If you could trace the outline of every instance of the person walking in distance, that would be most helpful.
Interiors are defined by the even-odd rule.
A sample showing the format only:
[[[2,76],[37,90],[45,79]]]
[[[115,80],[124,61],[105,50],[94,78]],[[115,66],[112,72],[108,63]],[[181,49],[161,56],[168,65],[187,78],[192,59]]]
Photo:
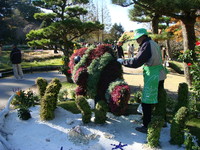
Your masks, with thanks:
[[[131,54],[133,58],[134,56],[134,48],[135,50],[134,44],[131,44]]]
[[[136,56],[132,59],[122,60],[124,59],[118,59],[118,62],[127,67],[136,68],[143,66],[144,87],[142,93],[142,101],[143,121],[143,126],[139,127],[136,127],[136,130],[143,133],[147,133],[148,124],[150,123],[152,114],[152,109],[154,105],[158,103],[158,88],[162,87],[163,89],[164,87],[164,81],[166,78],[166,69],[163,67],[161,51],[159,45],[149,37],[148,36],[147,30],[143,28],[142,28],[135,30],[133,39],[136,40],[139,45],[139,50]]]
[[[132,57],[131,50],[131,45],[129,43],[127,46],[128,58],[131,58]]]
[[[124,58],[124,54],[122,46],[124,44],[122,42],[118,42],[116,48],[117,54],[117,58]]]
[[[10,60],[12,64],[14,75],[17,80],[23,79],[23,72],[21,67],[22,57],[21,51],[18,49],[16,44],[13,44],[13,45],[12,49],[13,48],[10,54]]]

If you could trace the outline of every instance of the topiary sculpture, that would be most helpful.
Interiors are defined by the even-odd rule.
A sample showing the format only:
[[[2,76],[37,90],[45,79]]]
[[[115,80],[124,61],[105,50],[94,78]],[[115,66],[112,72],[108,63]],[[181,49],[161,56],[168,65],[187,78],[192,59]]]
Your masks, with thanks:
[[[148,126],[148,132],[147,137],[148,145],[152,148],[157,148],[159,145],[160,134],[162,127],[164,124],[164,118],[160,116],[154,116],[151,121],[149,125]]]
[[[46,88],[48,84],[47,80],[41,77],[38,77],[35,82],[37,86],[40,98],[42,98],[44,96]]]
[[[56,109],[57,103],[58,94],[61,87],[62,86],[59,80],[60,79],[54,78],[48,85],[46,88],[46,89],[45,93],[41,100],[40,117],[43,120],[50,120],[54,119],[55,115],[54,117],[54,110]]]
[[[87,101],[84,96],[78,96],[75,101],[76,101],[76,104],[80,111],[81,111],[82,115],[82,119],[83,123],[89,123],[91,120],[92,112],[88,103],[87,102]]]
[[[189,91],[188,88],[188,84],[186,83],[180,83],[178,89],[178,99],[177,97],[178,102],[176,106],[175,107],[175,114],[181,107],[185,107],[188,108],[189,99],[188,98]]]
[[[175,145],[179,145],[179,146],[183,144],[184,142],[184,130],[186,125],[185,124],[187,120],[188,115],[189,111],[188,113],[188,108],[184,107],[181,107],[177,112],[174,117],[171,125],[170,131],[170,135],[171,139],[170,138],[170,143]]]
[[[98,103],[97,101],[95,112],[95,123],[100,124],[104,124],[106,120],[106,116],[108,109],[107,105],[105,101],[99,101]]]
[[[69,66],[71,70],[72,74],[72,79],[78,86],[76,90],[76,95],[82,95],[94,99],[96,103],[101,100],[105,101],[108,105],[111,112],[117,115],[121,115],[124,114],[130,97],[130,90],[128,85],[124,81],[122,74],[122,66],[117,60],[116,56],[114,54],[113,50],[110,45],[100,45],[97,47],[82,48],[75,51],[73,55],[70,58]]]

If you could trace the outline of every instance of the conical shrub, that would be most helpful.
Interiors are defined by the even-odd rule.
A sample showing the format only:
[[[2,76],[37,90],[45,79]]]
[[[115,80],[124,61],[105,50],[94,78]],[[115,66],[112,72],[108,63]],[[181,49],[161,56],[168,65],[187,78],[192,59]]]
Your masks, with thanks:
[[[188,115],[188,111],[189,112],[187,108],[185,107],[181,107],[177,112],[174,118],[173,119],[170,130],[170,134],[171,140],[170,138],[170,143],[176,145],[182,145],[184,142],[184,135],[185,123],[187,119]]]

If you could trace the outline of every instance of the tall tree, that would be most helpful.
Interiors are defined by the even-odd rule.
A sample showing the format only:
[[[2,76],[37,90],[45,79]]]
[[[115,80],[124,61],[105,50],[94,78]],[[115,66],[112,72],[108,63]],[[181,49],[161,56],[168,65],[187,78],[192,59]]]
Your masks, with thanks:
[[[85,3],[85,4],[89,1],[85,0],[80,0],[72,3],[68,0],[57,0],[53,1],[47,0],[43,0],[39,1],[35,1],[35,3],[34,4],[42,8],[44,8],[52,11],[52,13],[45,13],[35,14],[35,17],[41,19],[50,21],[43,28],[33,31],[30,32],[27,36],[28,40],[32,40],[32,41],[28,43],[32,46],[46,46],[50,45],[59,46],[66,56],[68,57],[71,55],[73,46],[73,41],[78,38],[86,34],[88,34],[99,29],[103,29],[103,25],[102,25],[98,22],[93,22],[89,21],[85,22],[81,21],[80,16],[83,15],[87,14],[87,10],[84,9],[78,6],[75,5],[78,3]]]
[[[118,25],[116,22],[112,27],[110,31],[111,40],[114,41],[118,41],[118,40],[122,35],[124,32],[124,30],[121,24]]]
[[[62,72],[66,75],[67,79],[69,79],[69,74],[67,73],[68,67],[69,58],[73,52],[75,40],[84,35],[89,34],[95,31],[103,29],[104,26],[98,22],[85,21],[81,21],[80,16],[83,15],[87,14],[87,10],[83,9],[76,4],[82,3],[86,4],[89,0],[72,0],[74,1],[68,0],[38,0],[33,3],[39,7],[52,11],[52,13],[43,13],[35,14],[35,17],[39,19],[44,19],[42,20],[47,21],[41,29],[31,31],[28,35],[27,33],[27,39],[32,41],[27,43],[31,46],[49,47],[57,49],[55,48],[59,47],[62,50],[65,56],[64,61]]]
[[[104,41],[104,34],[108,32],[111,28],[111,20],[110,13],[107,7],[107,2],[103,0],[96,0],[95,4],[96,8],[96,17],[97,21],[102,22],[100,23],[104,24],[104,30],[99,30],[99,32],[97,34],[99,41]]]
[[[12,8],[11,4],[10,2],[12,1],[6,0],[1,0],[0,5],[0,43],[6,43],[4,42],[8,40],[7,36],[9,31],[9,27],[7,23],[8,18],[11,16],[12,10],[11,12]]]
[[[4,43],[8,43],[9,44],[14,42],[25,43],[25,34],[27,34],[30,30],[31,29],[35,28],[41,22],[36,22],[33,17],[33,13],[37,12],[41,12],[39,9],[31,5],[32,4],[28,1],[30,0],[6,0],[8,1],[1,0],[0,7],[0,24],[1,22],[0,31],[0,38]]]
[[[183,40],[184,51],[186,51],[188,49],[192,50],[193,54],[193,58],[196,59],[196,55],[194,50],[195,46],[195,40],[196,42],[195,35],[194,25],[196,21],[196,19],[199,15],[200,17],[200,14],[198,12],[200,8],[200,1],[198,0],[173,0],[175,1],[169,0],[150,0],[152,1],[146,0],[133,0],[127,5],[129,5],[133,4],[138,5],[148,10],[158,14],[167,16],[175,18],[181,20],[182,24]],[[185,76],[187,81],[191,86],[191,76],[189,72],[189,68],[185,62],[184,66]],[[116,3],[116,1],[115,0],[111,0],[114,2],[112,3]]]

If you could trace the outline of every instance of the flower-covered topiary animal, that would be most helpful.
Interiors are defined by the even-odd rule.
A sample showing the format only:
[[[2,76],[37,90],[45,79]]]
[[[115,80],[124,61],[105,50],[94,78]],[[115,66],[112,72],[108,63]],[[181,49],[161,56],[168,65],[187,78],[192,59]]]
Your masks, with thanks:
[[[82,48],[75,51],[70,58],[69,66],[72,73],[72,79],[78,86],[76,90],[76,94],[77,96],[81,95],[86,96],[93,99],[97,102],[101,100],[107,102],[110,111],[115,114],[118,115],[124,114],[127,107],[128,101],[130,98],[130,90],[128,85],[124,81],[122,74],[123,73],[121,64],[118,62],[110,45],[100,45],[97,47]]]

